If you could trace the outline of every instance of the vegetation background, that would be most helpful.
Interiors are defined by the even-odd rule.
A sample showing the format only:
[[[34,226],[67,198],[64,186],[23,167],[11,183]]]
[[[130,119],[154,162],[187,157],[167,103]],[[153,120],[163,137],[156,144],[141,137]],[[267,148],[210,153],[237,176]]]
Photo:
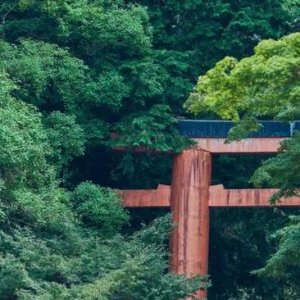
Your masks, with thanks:
[[[179,1],[65,0],[3,0],[0,5],[0,121],[0,299],[50,299],[133,299],[164,300],[179,299],[199,288],[199,279],[190,280],[168,273],[168,238],[171,228],[168,214],[148,225],[155,217],[165,215],[166,211],[140,210],[125,211],[121,206],[118,194],[111,188],[154,188],[159,183],[169,184],[172,164],[172,154],[153,155],[153,150],[180,152],[191,143],[178,134],[176,125],[179,118],[218,118],[218,107],[195,112],[192,116],[183,106],[197,82],[198,76],[204,74],[224,57],[231,56],[237,59],[255,55],[253,48],[264,39],[278,39],[299,29],[299,1],[265,0],[261,1],[229,0],[204,1],[194,0]],[[272,209],[232,210],[223,209],[211,211],[210,277],[213,285],[209,290],[209,299],[299,299],[300,293],[297,281],[299,273],[299,219],[295,210]],[[219,156],[214,158],[213,183],[223,183],[226,187],[247,188],[252,174],[266,157],[247,157]],[[283,194],[296,192],[299,175],[297,169],[299,143],[294,139],[285,145],[288,155],[270,160],[261,174],[272,174],[266,179],[275,178],[275,183],[258,176],[257,183],[281,185]],[[280,60],[284,53],[272,52],[269,46],[270,56],[277,55],[279,68],[287,64],[289,60]],[[277,74],[283,81],[287,74],[299,74],[295,67]],[[131,151],[135,146],[144,146],[150,151],[140,154]],[[127,151],[119,153],[110,150],[115,146],[123,146]],[[298,108],[298,98],[286,101],[294,108]],[[295,37],[295,56],[299,55],[299,43]],[[117,132],[119,137],[111,141],[110,132]],[[291,83],[293,87],[298,87],[297,75]],[[266,111],[263,117],[274,117],[274,113]],[[219,105],[231,108],[231,101]],[[288,172],[292,164],[294,172]]]

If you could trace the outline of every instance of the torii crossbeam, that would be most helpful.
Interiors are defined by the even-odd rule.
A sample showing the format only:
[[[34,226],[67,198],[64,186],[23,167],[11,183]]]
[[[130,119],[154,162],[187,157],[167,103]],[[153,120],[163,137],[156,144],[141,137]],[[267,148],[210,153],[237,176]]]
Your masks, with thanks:
[[[197,145],[175,156],[173,166],[172,182],[171,186],[160,185],[156,190],[122,190],[123,203],[124,207],[170,207],[173,215],[173,221],[177,224],[171,237],[171,250],[170,271],[190,277],[200,275],[206,275],[208,271],[209,239],[209,207],[269,207],[268,199],[277,189],[224,189],[222,185],[211,186],[212,154],[217,153],[247,154],[276,153],[280,142],[284,137],[257,137],[225,145],[223,137],[205,137],[195,138]],[[282,200],[277,206],[300,206],[300,198],[293,197]],[[206,291],[198,291],[197,297],[206,297]]]

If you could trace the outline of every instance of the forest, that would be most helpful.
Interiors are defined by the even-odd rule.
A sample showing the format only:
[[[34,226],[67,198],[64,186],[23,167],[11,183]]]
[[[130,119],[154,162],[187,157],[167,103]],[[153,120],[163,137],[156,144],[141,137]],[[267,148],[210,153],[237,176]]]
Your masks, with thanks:
[[[168,209],[123,209],[119,191],[123,189],[153,189],[159,184],[171,184],[172,157],[191,145],[191,141],[179,134],[177,124],[180,119],[231,120],[237,122],[228,139],[242,139],[260,127],[260,120],[300,121],[300,32],[300,0],[214,0],[152,0],[2,0],[0,6],[0,300],[174,300],[187,298],[200,288],[208,288],[208,300],[300,300],[300,217],[298,208],[211,209],[210,261],[207,285],[197,278],[189,278],[168,272],[170,234],[174,225]],[[276,156],[214,155],[212,184],[222,183],[226,188],[275,187],[280,189],[270,200],[274,203],[285,196],[299,196],[300,176],[300,134],[296,133],[292,138],[283,142]],[[142,153],[134,152],[140,146],[147,150]],[[125,151],[113,151],[117,147],[122,147]],[[111,133],[118,137],[111,140]]]

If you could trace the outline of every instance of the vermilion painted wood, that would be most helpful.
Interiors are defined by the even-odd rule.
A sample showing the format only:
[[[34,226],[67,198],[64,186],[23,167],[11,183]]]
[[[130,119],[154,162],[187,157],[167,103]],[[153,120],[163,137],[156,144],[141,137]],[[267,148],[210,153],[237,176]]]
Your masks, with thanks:
[[[210,186],[209,191],[209,207],[270,207],[269,198],[279,189],[224,189],[223,185],[217,185],[215,186]],[[171,187],[166,185],[159,185],[157,190],[125,190],[121,192],[124,207],[170,207]],[[275,206],[300,206],[300,198],[296,197],[292,197],[290,198],[284,198],[277,202]]]
[[[122,193],[123,205],[125,207],[170,207],[170,205],[171,187],[166,185],[159,185],[157,189],[155,190],[124,190],[120,193]]]
[[[219,185],[215,186],[211,186],[209,196],[209,206],[212,207],[270,207],[269,198],[279,189],[224,189],[223,185]],[[291,197],[289,198],[285,198],[276,203],[276,206],[300,206],[300,198],[296,197]]]
[[[209,194],[209,189],[211,178],[211,156],[209,152],[201,150],[186,150],[174,158],[171,194],[171,210],[173,214],[173,220],[176,225],[171,237],[171,253],[170,270],[176,273],[185,275],[189,277],[207,274],[208,269],[209,221],[209,208],[208,204]],[[199,291],[197,296],[206,297],[206,291]]]
[[[250,154],[256,153],[257,154],[261,154],[276,153],[279,147],[280,142],[287,138],[251,138],[240,141],[232,142],[228,144],[225,143],[226,139],[224,138],[192,138],[197,144],[194,148],[208,151],[214,154],[224,154],[228,153],[235,154],[241,153]],[[150,150],[144,147],[136,147],[132,150],[137,153],[150,152],[154,154],[160,153],[160,151]],[[114,151],[125,151],[126,149],[122,147],[113,147]]]
[[[230,153],[234,154],[239,153],[245,153],[250,154],[254,153],[259,154],[276,153],[279,147],[280,142],[286,138],[251,138],[240,141],[232,142],[228,144],[225,143],[226,139],[222,138],[193,138],[193,140],[197,142],[196,148],[206,150],[214,154],[223,154]]]

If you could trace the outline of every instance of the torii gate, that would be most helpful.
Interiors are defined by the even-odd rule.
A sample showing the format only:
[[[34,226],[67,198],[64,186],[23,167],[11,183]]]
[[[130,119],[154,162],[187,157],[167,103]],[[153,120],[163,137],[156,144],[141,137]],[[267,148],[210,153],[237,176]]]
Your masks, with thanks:
[[[155,190],[124,190],[122,194],[124,207],[170,207],[173,215],[173,220],[177,225],[172,234],[170,243],[171,249],[170,271],[190,277],[208,274],[209,238],[209,207],[265,207],[270,206],[268,200],[277,189],[224,189],[222,185],[211,186],[212,154],[266,154],[276,153],[279,147],[279,143],[285,138],[281,136],[289,136],[293,133],[289,126],[287,134],[280,133],[272,137],[262,137],[250,138],[242,141],[225,144],[225,138],[215,137],[207,137],[193,138],[198,144],[175,156],[173,166],[172,182],[171,186],[161,185]],[[281,200],[278,206],[300,206],[300,198],[293,197]],[[206,297],[206,291],[198,291],[197,297]],[[293,129],[296,124],[292,124]]]

